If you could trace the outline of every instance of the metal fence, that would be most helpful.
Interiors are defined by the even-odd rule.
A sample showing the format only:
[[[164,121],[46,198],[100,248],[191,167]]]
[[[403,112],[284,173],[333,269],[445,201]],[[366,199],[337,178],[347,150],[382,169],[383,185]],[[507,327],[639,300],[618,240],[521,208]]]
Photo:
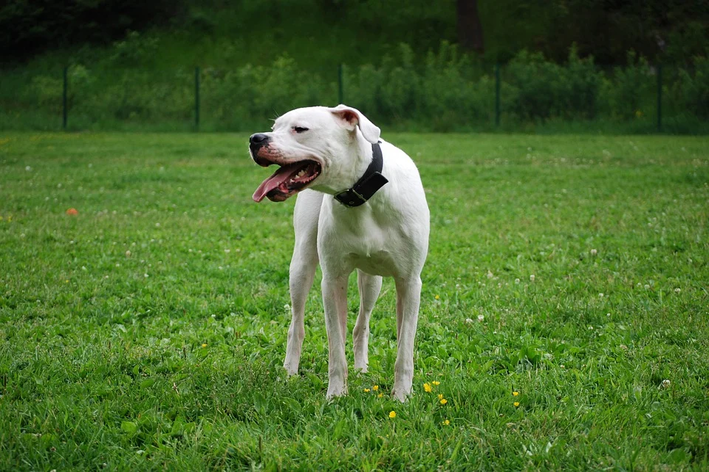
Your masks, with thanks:
[[[134,69],[95,70],[79,65],[44,71],[0,71],[0,129],[239,131],[260,129],[277,115],[297,106],[348,104],[359,108],[380,124],[423,131],[506,130],[571,122],[591,128],[600,123],[609,128],[619,127],[628,132],[706,132],[709,109],[701,71],[647,64],[630,67],[599,67],[560,74],[558,70],[506,65],[482,66],[463,70],[459,67],[433,67],[426,69],[398,66],[376,68],[372,66],[349,67],[341,64],[326,70],[300,70],[288,63],[269,67],[245,67],[234,69],[203,68],[162,70]]]

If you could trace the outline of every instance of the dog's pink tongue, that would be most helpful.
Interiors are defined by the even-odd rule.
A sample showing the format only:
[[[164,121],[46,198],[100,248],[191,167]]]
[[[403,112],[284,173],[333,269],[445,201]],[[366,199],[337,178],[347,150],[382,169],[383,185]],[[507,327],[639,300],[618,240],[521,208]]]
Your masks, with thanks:
[[[281,167],[270,177],[262,182],[258,188],[257,188],[252,197],[254,201],[259,202],[263,200],[269,192],[276,188],[292,176],[297,171],[299,166],[297,162],[296,163]]]

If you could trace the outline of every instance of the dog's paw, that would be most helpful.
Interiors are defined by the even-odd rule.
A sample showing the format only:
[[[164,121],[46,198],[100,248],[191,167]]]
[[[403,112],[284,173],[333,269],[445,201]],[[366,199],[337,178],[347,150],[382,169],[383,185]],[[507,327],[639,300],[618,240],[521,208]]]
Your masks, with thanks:
[[[397,400],[403,403],[407,401],[408,398],[411,394],[411,388],[406,389],[406,388],[401,387],[397,387],[395,386],[392,391],[392,396]]]
[[[292,360],[286,359],[283,365],[284,369],[286,370],[287,374],[289,377],[298,375],[298,372],[299,362],[293,362]]]
[[[344,385],[330,385],[328,388],[327,394],[326,396],[327,400],[332,400],[335,398],[347,395],[347,386],[343,384]]]

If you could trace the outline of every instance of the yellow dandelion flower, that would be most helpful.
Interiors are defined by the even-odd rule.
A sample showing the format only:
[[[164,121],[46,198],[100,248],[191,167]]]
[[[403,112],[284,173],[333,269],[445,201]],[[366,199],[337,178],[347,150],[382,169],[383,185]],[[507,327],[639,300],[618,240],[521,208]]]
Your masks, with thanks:
[[[381,394],[380,392],[377,396],[378,398],[382,398],[383,396],[382,392]]]
[[[424,383],[423,385],[424,391],[428,393],[432,392],[432,388],[430,384],[428,383]]]
[[[396,416],[396,412],[394,411],[390,411],[389,415],[388,415],[390,419],[394,419]]]
[[[368,392],[366,393],[370,392],[370,389],[369,388],[364,388],[364,392]]]
[[[514,391],[512,392],[513,396],[519,396],[519,392],[518,391]]]
[[[433,381],[432,384],[436,386],[440,385],[440,382],[438,381]]]
[[[205,344],[204,342],[201,346],[202,348],[206,348],[207,346],[206,342]]]
[[[450,425],[450,420],[447,419],[443,421],[442,424],[446,426]]]
[[[438,398],[439,400],[443,399],[443,394],[438,394]]]
[[[378,385],[374,385],[372,388],[373,391],[377,391],[379,388],[379,386]]]
[[[448,403],[447,399],[443,398],[440,400],[440,404],[442,405],[446,405]]]
[[[435,298],[437,301],[438,299],[439,301],[440,297],[439,295],[435,295],[434,299]]]
[[[519,402],[515,402],[512,404],[516,407],[519,407],[520,403]]]

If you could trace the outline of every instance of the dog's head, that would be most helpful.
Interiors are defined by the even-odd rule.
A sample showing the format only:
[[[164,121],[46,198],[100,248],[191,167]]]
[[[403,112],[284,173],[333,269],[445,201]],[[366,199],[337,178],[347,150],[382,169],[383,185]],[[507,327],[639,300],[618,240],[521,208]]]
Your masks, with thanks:
[[[359,111],[343,105],[334,108],[320,107],[301,108],[293,110],[277,118],[270,132],[253,134],[250,138],[249,149],[252,159],[261,166],[266,167],[274,164],[279,166],[278,170],[261,184],[253,194],[253,199],[258,203],[266,197],[273,201],[283,201],[302,190],[313,186],[323,188],[336,187],[336,180],[355,164],[346,162],[357,152],[362,138],[371,143],[377,143],[381,131]]]

